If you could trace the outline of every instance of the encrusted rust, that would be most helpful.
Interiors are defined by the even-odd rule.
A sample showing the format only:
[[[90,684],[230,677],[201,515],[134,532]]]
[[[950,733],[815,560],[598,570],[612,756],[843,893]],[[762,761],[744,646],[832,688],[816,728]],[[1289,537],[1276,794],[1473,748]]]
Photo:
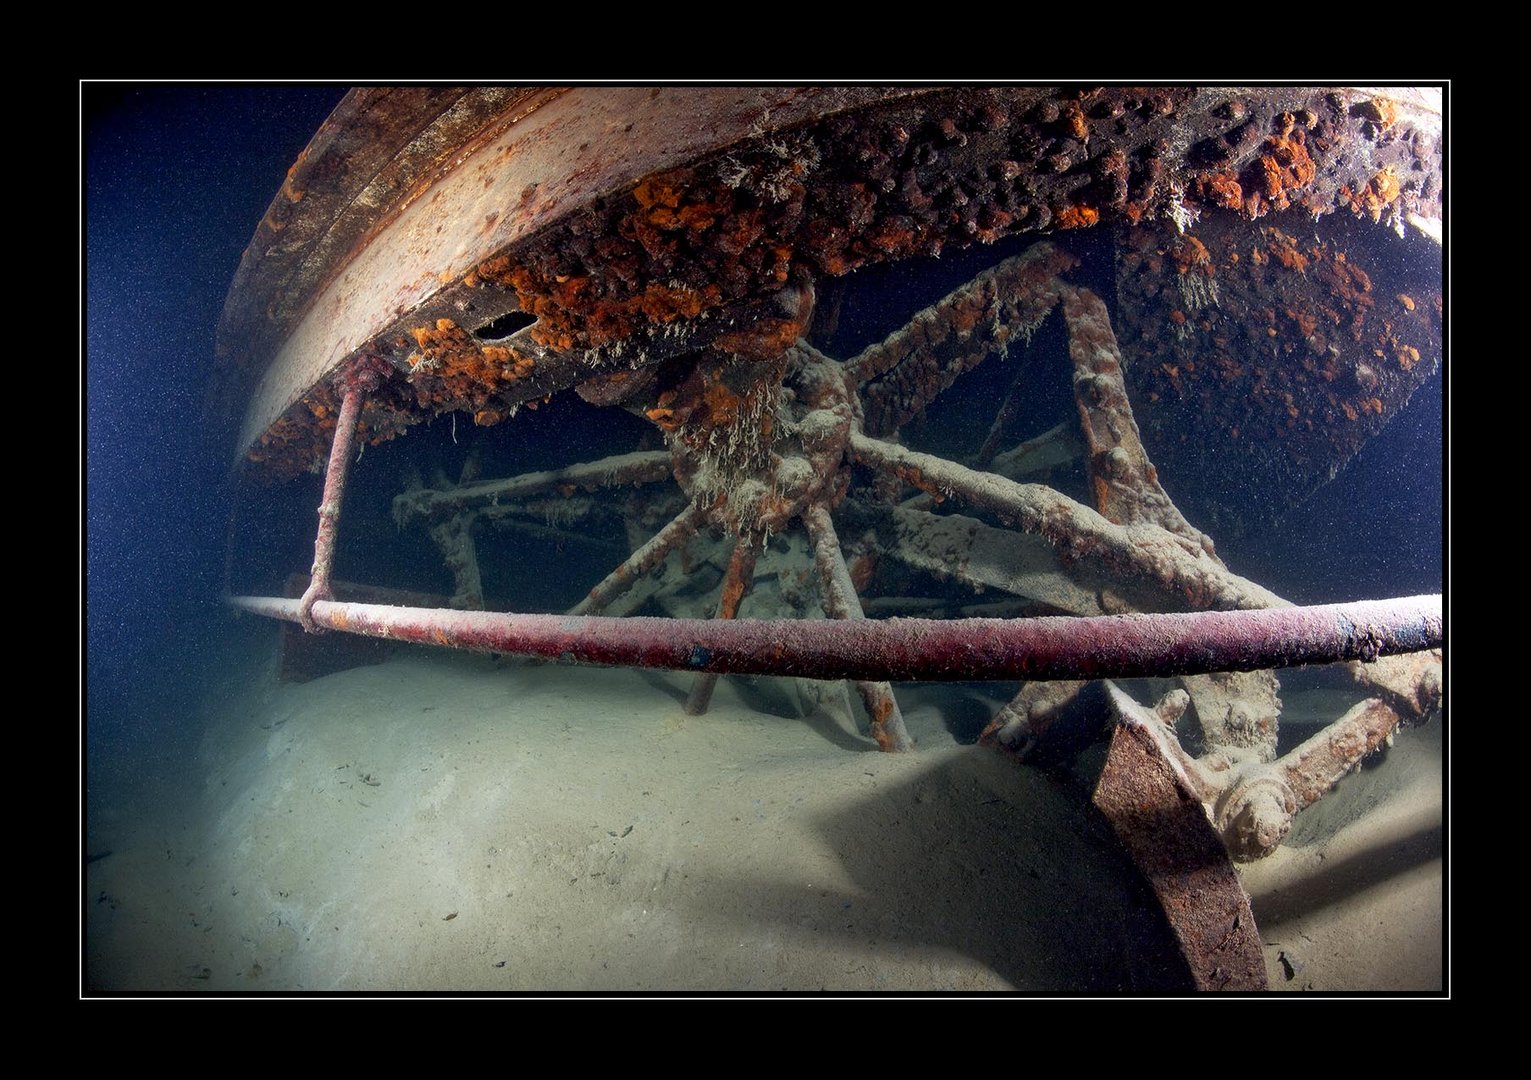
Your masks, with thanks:
[[[1444,305],[1440,282],[1440,253],[1429,240],[1412,235],[1408,240],[1345,214],[1312,219],[1269,218],[1253,223],[1223,216],[1202,222],[1185,238],[1166,228],[1144,227],[1123,235],[1117,266],[1118,332],[1130,362],[1128,379],[1145,439],[1160,467],[1176,477],[1240,474],[1240,492],[1223,493],[1220,485],[1188,483],[1184,510],[1211,528],[1241,532],[1267,525],[1323,483],[1389,422],[1438,368],[1442,352]],[[1194,239],[1196,253],[1190,263],[1179,256]],[[1217,503],[1197,493],[1204,488],[1220,490]],[[1274,437],[1282,443],[1280,456],[1265,449]]]
[[[1175,754],[1162,745],[1162,722],[1114,686],[1107,687],[1116,722],[1107,759],[1093,797],[1157,895],[1190,968],[1194,987],[1200,991],[1265,990],[1267,985],[1262,946],[1246,894],[1218,836],[1203,811],[1197,786],[1178,765]]]
[[[405,358],[412,374],[411,381],[417,401],[422,407],[438,401],[471,413],[476,424],[488,426],[499,422],[506,415],[496,404],[496,392],[506,385],[518,383],[530,377],[536,366],[536,359],[504,344],[481,342],[449,318],[441,318],[432,325],[413,327],[409,332],[418,347]]]
[[[336,391],[342,395],[318,513],[318,524],[310,583],[299,603],[299,621],[310,634],[319,631],[310,614],[315,601],[331,599],[333,595],[330,583],[340,514],[362,402],[368,390],[376,385],[378,376],[373,364],[362,362],[352,367],[337,383]]]
[[[466,483],[440,490],[419,488],[407,491],[394,498],[393,517],[400,529],[416,518],[433,519],[453,516],[467,510],[482,511],[498,504],[554,490],[568,498],[577,490],[590,492],[604,488],[652,483],[670,478],[670,458],[667,453],[654,451],[623,454],[555,469],[525,474],[498,480]]]
[[[1209,793],[1203,796],[1231,854],[1242,861],[1268,857],[1288,835],[1296,813],[1317,801],[1342,778],[1390,740],[1401,723],[1399,714],[1381,699],[1369,697],[1277,761],[1268,763],[1247,761],[1219,772],[1201,770]]]
[[[1296,748],[1277,762],[1294,794],[1298,810],[1314,803],[1348,772],[1358,766],[1363,759],[1389,741],[1400,723],[1399,715],[1379,699],[1370,698],[1356,705],[1337,721]]]
[[[926,619],[670,619],[437,610],[319,601],[312,610],[316,623],[374,637],[584,663],[727,673],[785,675],[816,679],[914,680],[1131,678],[1334,662],[1354,657],[1361,645],[1351,629],[1358,618],[1388,629],[1381,642],[1387,654],[1433,647],[1442,642],[1441,598],[1437,595],[1297,608],[1076,618],[930,620]],[[298,602],[269,597],[230,597],[232,606],[269,617],[297,620]]]
[[[1186,218],[1224,207],[1255,219],[1282,207],[1387,220],[1439,216],[1439,117],[1424,94],[1318,88],[1069,87],[656,89],[594,88],[464,93],[458,112],[427,127],[434,144],[457,136],[460,152],[442,157],[406,140],[406,173],[390,180],[367,228],[345,227],[357,246],[341,255],[331,238],[321,269],[292,274],[314,300],[305,310],[287,301],[274,319],[286,338],[254,333],[243,316],[226,320],[225,362],[248,372],[260,359],[290,368],[250,389],[261,404],[244,429],[243,448],[267,434],[257,458],[267,471],[286,475],[308,467],[323,436],[308,391],[347,356],[364,349],[388,358],[401,373],[393,392],[378,399],[398,415],[373,426],[390,432],[438,411],[467,408],[484,423],[507,417],[517,402],[663,358],[645,345],[803,279],[821,281],[868,265],[1020,233]],[[517,356],[465,366],[456,382],[403,384],[409,357],[421,351],[411,332],[449,319],[468,333],[517,308],[537,318]],[[230,312],[258,310],[261,296],[301,294],[258,266],[236,281]],[[561,144],[569,183],[521,173]],[[328,137],[369,115],[364,97],[339,110]],[[353,177],[345,151],[326,156],[318,139],[305,160],[334,161],[338,176]],[[300,211],[322,185],[311,180],[285,196]],[[306,218],[283,227],[323,232]],[[539,370],[528,380],[521,362],[531,359]],[[404,121],[385,127],[398,143]]]
[[[1069,334],[1070,357],[1074,367],[1073,388],[1088,453],[1088,463],[1098,512],[1119,526],[1149,522],[1183,537],[1216,559],[1212,540],[1188,523],[1159,483],[1157,470],[1144,449],[1124,383],[1121,353],[1104,303],[1088,289],[1069,287],[1060,290]]]
[[[912,485],[941,497],[959,496],[969,504],[994,514],[1011,527],[1039,536],[1052,546],[1066,565],[1105,580],[1139,581],[1153,590],[1160,608],[1232,608],[1278,606],[1284,602],[1264,588],[1232,573],[1204,551],[1189,551],[1181,538],[1155,525],[1118,526],[1095,512],[1040,484],[1019,484],[994,475],[976,472],[947,460],[855,434],[851,445],[859,461],[895,474]]]
[[[917,315],[906,325],[849,362],[850,374],[860,386],[867,432],[882,436],[902,426],[961,376],[989,357],[1007,355],[1012,345],[1024,345],[1059,300],[1061,284],[1058,277],[1078,262],[1071,254],[1045,241],[983,273]]]

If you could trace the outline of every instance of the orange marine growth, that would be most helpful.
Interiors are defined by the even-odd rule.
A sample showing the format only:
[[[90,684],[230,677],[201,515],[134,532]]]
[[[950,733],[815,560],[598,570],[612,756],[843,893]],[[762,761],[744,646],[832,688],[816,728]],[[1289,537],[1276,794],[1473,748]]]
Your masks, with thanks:
[[[1384,167],[1358,192],[1352,192],[1348,186],[1342,186],[1339,192],[1340,198],[1346,201],[1353,213],[1359,216],[1365,213],[1375,222],[1379,222],[1384,211],[1398,199],[1401,193],[1401,185],[1391,167]]]
[[[1254,170],[1253,183],[1246,182],[1246,212],[1255,218],[1270,210],[1283,210],[1289,206],[1293,195],[1311,184],[1316,176],[1316,167],[1306,148],[1304,130],[1297,128],[1286,134],[1269,137]]]
[[[535,360],[503,345],[482,343],[452,320],[444,318],[432,325],[413,328],[410,333],[419,349],[407,357],[417,401],[422,406],[432,405],[441,408],[468,408],[481,423],[494,423],[501,413],[490,400],[495,391],[528,378],[534,372]]]
[[[1099,219],[1099,211],[1093,208],[1085,206],[1070,206],[1059,212],[1055,217],[1056,223],[1060,229],[1067,229],[1093,226]]]

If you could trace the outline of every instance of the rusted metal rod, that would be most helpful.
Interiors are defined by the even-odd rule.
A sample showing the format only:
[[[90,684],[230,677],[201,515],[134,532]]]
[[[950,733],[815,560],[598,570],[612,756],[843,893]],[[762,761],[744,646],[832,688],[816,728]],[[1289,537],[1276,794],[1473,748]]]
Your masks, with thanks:
[[[571,662],[725,673],[786,675],[820,679],[949,681],[990,679],[1029,680],[1154,677],[1335,662],[1433,648],[1443,643],[1442,598],[1436,595],[1310,607],[1076,618],[924,620],[714,620],[519,614],[391,607],[319,601],[311,609],[314,622],[333,629],[415,643],[543,657]],[[298,620],[299,601],[270,597],[234,597],[233,606],[265,616]]]
[[[715,619],[736,619],[740,605],[751,590],[757,554],[752,537],[744,536],[736,540],[722,587]],[[715,673],[707,672],[696,676],[683,710],[689,715],[698,716],[706,713],[719,676]]]
[[[1366,757],[1386,742],[1402,723],[1399,715],[1380,699],[1372,698],[1358,703],[1337,720],[1301,744],[1271,766],[1283,771],[1296,799],[1296,809],[1300,811],[1318,800]]]
[[[1286,601],[1253,582],[1233,574],[1200,547],[1154,524],[1120,525],[1044,485],[1017,483],[993,474],[975,471],[941,458],[853,432],[849,443],[856,459],[939,497],[952,496],[993,513],[1011,527],[1043,537],[1065,560],[1093,560],[1109,578],[1137,579],[1156,587],[1165,599],[1200,607],[1231,608],[1265,608],[1285,605]]]
[[[360,378],[352,378],[343,388],[343,395],[325,478],[322,500],[318,509],[319,521],[310,585],[298,603],[298,622],[310,633],[318,632],[318,627],[310,613],[316,601],[330,599],[332,595],[330,584],[337,528],[349,466],[365,389]]]
[[[1295,814],[1318,800],[1352,769],[1390,738],[1401,722],[1399,714],[1381,699],[1371,698],[1361,702],[1276,762],[1255,764],[1233,771],[1213,801],[1214,822],[1234,858],[1247,861],[1267,857],[1278,847],[1290,831]]]
[[[820,578],[824,611],[834,619],[861,620],[865,617],[841,549],[829,512],[822,505],[813,505],[804,512],[803,519],[813,544],[816,565]],[[872,736],[884,752],[905,752],[913,749],[913,741],[908,735],[901,712],[888,681],[857,680],[854,685],[868,712]]]
[[[694,536],[706,516],[703,509],[694,502],[594,587],[587,596],[570,610],[570,616],[582,616],[599,612],[629,589],[644,574],[651,570],[667,557],[672,550]]]
[[[861,388],[866,431],[885,436],[902,426],[965,373],[992,355],[1005,355],[1015,337],[1028,338],[1058,301],[1061,284],[1057,276],[1075,264],[1075,257],[1049,243],[1040,241],[1023,253],[1002,262],[915,315],[907,325],[846,363],[847,372]]]
[[[1188,523],[1158,481],[1157,471],[1146,454],[1126,389],[1121,353],[1105,303],[1088,289],[1065,285],[1060,289],[1069,337],[1069,354],[1074,368],[1073,389],[1088,453],[1088,464],[1100,514],[1120,526],[1151,522],[1193,542],[1213,554],[1212,541]]]
[[[402,493],[394,499],[394,517],[401,527],[414,517],[434,518],[453,515],[465,510],[478,509],[558,488],[594,488],[658,482],[671,477],[671,455],[666,451],[648,451],[624,454],[552,470],[531,473],[443,490],[419,490]]]

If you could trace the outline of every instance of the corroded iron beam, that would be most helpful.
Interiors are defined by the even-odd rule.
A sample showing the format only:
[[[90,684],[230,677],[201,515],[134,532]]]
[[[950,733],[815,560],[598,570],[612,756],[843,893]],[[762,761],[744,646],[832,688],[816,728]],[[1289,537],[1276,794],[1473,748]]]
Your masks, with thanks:
[[[1398,713],[1380,698],[1370,698],[1356,704],[1342,716],[1276,762],[1253,764],[1216,776],[1225,786],[1207,803],[1213,811],[1213,819],[1233,857],[1244,861],[1267,857],[1281,844],[1292,827],[1294,815],[1319,799],[1369,755],[1390,739],[1402,722]]]
[[[853,432],[849,443],[856,459],[940,499],[954,496],[971,506],[993,513],[1009,526],[1044,538],[1067,563],[1085,559],[1110,580],[1138,580],[1155,587],[1164,602],[1183,602],[1195,607],[1243,608],[1280,606],[1286,602],[1267,589],[1231,573],[1201,546],[1151,523],[1123,526],[1041,484],[1019,484],[996,475],[972,470],[945,459]]]
[[[1015,338],[1027,339],[1059,300],[1063,286],[1058,276],[1077,264],[1074,256],[1050,243],[1042,242],[984,272],[914,316],[910,323],[848,362],[849,373],[861,388],[865,430],[880,437],[892,433],[936,399],[962,375],[993,355],[1006,356]]]
[[[1441,596],[1437,595],[1311,607],[1076,618],[922,620],[713,620],[520,614],[439,610],[319,601],[311,610],[315,623],[333,629],[409,642],[596,664],[740,674],[773,674],[821,679],[945,681],[986,679],[1029,680],[1155,677],[1364,659],[1437,647],[1443,643]],[[229,602],[241,609],[274,618],[298,620],[298,601],[272,597],[235,597]]]
[[[1159,898],[1198,991],[1252,991],[1268,989],[1261,942],[1246,894],[1218,836],[1201,807],[1196,783],[1179,765],[1174,746],[1167,744],[1162,722],[1112,684],[1107,684],[1108,700],[1117,720],[1107,759],[1092,800],[1104,814]]]
[[[1187,522],[1158,481],[1158,474],[1143,445],[1124,380],[1122,355],[1105,303],[1090,290],[1071,286],[1060,286],[1069,339],[1069,356],[1074,367],[1073,384],[1098,512],[1119,526],[1150,522],[1191,541],[1215,557],[1211,540]]]

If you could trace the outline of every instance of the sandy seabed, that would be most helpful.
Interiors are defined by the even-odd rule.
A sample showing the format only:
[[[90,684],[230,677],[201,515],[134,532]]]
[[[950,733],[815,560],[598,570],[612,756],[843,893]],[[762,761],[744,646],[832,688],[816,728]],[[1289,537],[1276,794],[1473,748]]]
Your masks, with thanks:
[[[687,675],[532,664],[405,648],[386,662],[297,685],[277,682],[272,628],[244,619],[232,636],[243,661],[219,665],[192,717],[200,737],[141,761],[93,758],[86,795],[85,852],[112,852],[83,867],[84,991],[593,991],[626,992],[1006,991],[1152,993],[1183,990],[1185,973],[1157,904],[1080,786],[969,744],[1004,695],[996,688],[898,687],[916,753],[881,755],[861,732],[860,708],[837,685],[816,696],[794,681],[722,679],[707,716],[684,714]],[[1442,726],[1437,723],[1401,733],[1394,747],[1300,817],[1286,848],[1245,872],[1274,990],[1436,991],[1444,987]],[[1341,711],[1331,692],[1288,695],[1283,724]]]

